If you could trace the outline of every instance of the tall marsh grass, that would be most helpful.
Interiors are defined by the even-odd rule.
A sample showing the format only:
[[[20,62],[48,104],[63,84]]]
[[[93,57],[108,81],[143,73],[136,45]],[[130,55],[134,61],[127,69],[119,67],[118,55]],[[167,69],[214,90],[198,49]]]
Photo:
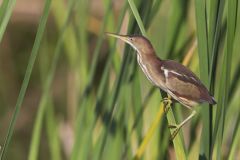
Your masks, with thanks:
[[[181,1],[154,0],[144,1],[131,0],[115,1],[109,0],[99,1],[75,0],[60,0],[56,1],[44,0],[41,16],[37,22],[34,42],[24,37],[24,42],[33,44],[31,52],[12,50],[12,55],[23,53],[29,57],[27,64],[21,64],[26,67],[25,73],[15,73],[21,84],[17,91],[18,96],[14,106],[11,106],[11,99],[6,97],[10,85],[14,85],[7,82],[8,68],[5,72],[4,65],[0,65],[0,92],[3,98],[0,98],[1,111],[0,124],[0,147],[1,159],[13,159],[19,154],[18,159],[51,159],[55,160],[64,159],[80,160],[89,159],[187,159],[237,159],[240,155],[240,118],[239,109],[240,49],[240,3],[236,0],[215,0],[209,1],[203,0]],[[165,94],[152,87],[138,67],[133,49],[119,41],[105,36],[105,32],[109,32],[125,34],[140,34],[149,38],[161,59],[173,59],[187,66],[198,75],[217,100],[217,105],[211,106],[206,104],[196,107],[198,113],[196,117],[182,129],[178,136],[171,142],[170,137],[169,123],[179,122],[190,113],[179,104],[175,104],[167,115],[164,115],[161,99]],[[5,54],[5,42],[9,35],[9,26],[14,29],[11,19],[17,15],[12,13],[17,5],[15,0],[3,0],[0,9],[0,56]],[[13,64],[18,60],[9,58],[8,60],[0,59],[1,63],[9,62],[17,69],[21,63]],[[28,105],[24,103],[28,98],[39,99]],[[19,124],[25,119],[29,126]]]

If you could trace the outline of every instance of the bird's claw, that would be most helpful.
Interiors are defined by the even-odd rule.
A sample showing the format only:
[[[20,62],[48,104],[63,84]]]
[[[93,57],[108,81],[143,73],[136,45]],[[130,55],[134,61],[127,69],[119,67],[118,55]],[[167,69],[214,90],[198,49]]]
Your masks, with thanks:
[[[175,138],[179,131],[181,127],[180,126],[175,124],[170,124],[172,125],[168,125],[168,128],[173,129],[173,132],[171,134],[171,140],[173,140]]]
[[[164,111],[166,115],[171,107],[170,105],[164,105]]]
[[[181,128],[175,128],[172,133],[171,136],[171,140],[173,140],[175,138],[178,133],[180,129]]]
[[[164,110],[165,114],[167,114],[170,108],[172,103],[171,99],[165,97],[165,99],[164,97],[162,101],[164,105]]]
[[[169,128],[172,130],[171,135],[171,140],[173,140],[175,138],[179,131],[181,127],[181,125],[173,124],[169,124],[168,127]],[[162,101],[164,105],[164,111],[166,115],[171,107],[172,101],[170,98],[166,97],[165,98],[164,97]]]
[[[162,100],[164,104],[168,105],[172,103],[172,100],[167,97],[164,97],[166,98],[162,98],[164,99]]]
[[[173,129],[178,127],[178,125],[174,124],[170,124],[169,123],[168,128]]]

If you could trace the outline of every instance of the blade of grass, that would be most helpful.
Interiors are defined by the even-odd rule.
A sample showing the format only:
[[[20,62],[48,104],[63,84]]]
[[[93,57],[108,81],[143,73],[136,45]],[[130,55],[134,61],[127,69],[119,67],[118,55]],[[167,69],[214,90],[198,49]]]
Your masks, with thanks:
[[[213,0],[209,2],[209,20],[208,27],[209,39],[208,44],[209,42],[209,49],[208,49],[210,53],[209,55],[209,59],[210,59],[212,54],[214,42],[214,38],[216,34],[216,28],[218,27],[217,23],[218,15],[219,11],[218,13],[219,5],[220,1],[218,0]]]
[[[28,85],[32,71],[37,55],[41,42],[45,28],[49,13],[50,8],[51,0],[46,0],[45,3],[45,8],[44,6],[43,14],[40,20],[39,26],[37,32],[35,40],[29,61],[24,78],[19,95],[16,103],[15,110],[11,119],[11,121],[8,129],[7,134],[4,145],[1,151],[0,159],[3,159],[5,155],[11,140],[14,129],[15,124],[20,110],[22,105],[23,100],[25,96],[25,95]]]
[[[75,115],[77,109],[77,105],[79,98],[79,96],[83,91],[87,83],[88,77],[88,65],[87,67],[88,59],[88,51],[87,46],[88,42],[88,33],[86,29],[88,22],[87,16],[88,18],[88,8],[90,3],[86,0],[79,0],[75,5],[73,9],[74,11],[74,17],[72,17],[72,23],[68,25],[65,36],[64,41],[64,48],[67,59],[68,64],[70,64],[70,70],[68,76],[73,78],[68,79],[70,85],[67,88],[66,95],[68,107],[66,112],[70,121],[71,125],[74,125],[74,121]],[[69,5],[69,0],[67,3],[63,0],[53,1],[52,9],[54,18],[59,32],[60,34],[61,28],[64,24],[65,17],[67,16],[67,12],[63,12],[63,10],[66,10]]]
[[[93,136],[97,133],[93,133],[97,123],[97,118],[99,115],[102,109],[98,109],[102,106],[104,106],[103,102],[106,95],[106,90],[108,90],[108,79],[110,66],[112,62],[112,55],[108,54],[108,55],[103,73],[102,78],[101,76],[100,86],[97,90],[97,95],[96,104],[90,103],[92,104],[89,103],[94,101],[91,99],[91,95],[85,94],[82,100],[79,111],[78,110],[77,121],[77,125],[75,141],[71,156],[71,159],[88,159],[88,158],[92,153],[92,151],[94,147],[92,142],[93,140]],[[105,24],[102,24],[100,32],[103,32],[110,24],[109,23],[112,17],[111,6],[111,1],[107,0],[105,1],[104,2],[104,20],[103,20]],[[94,48],[98,50],[96,51],[95,49],[94,53],[99,52],[100,52],[100,48]],[[124,16],[120,16],[120,21],[122,21],[123,17]],[[83,128],[85,131],[85,133],[82,132]],[[102,47],[102,44],[98,44],[101,45],[98,47]],[[109,67],[108,69],[105,67]],[[98,41],[100,38],[99,36]],[[101,98],[98,97],[101,96]],[[104,33],[99,33],[102,34]],[[101,38],[103,41],[102,37]]]
[[[227,105],[229,105],[229,97],[230,77],[231,70],[232,54],[236,27],[237,7],[237,0],[231,0],[233,1],[228,1],[228,5],[227,24],[227,34],[226,49],[224,53],[223,57],[222,73],[220,83],[219,97],[221,97],[217,112],[218,113],[220,114],[216,115],[216,121],[219,116],[220,120],[215,123],[219,123],[218,129],[219,131],[217,137],[218,146],[217,147],[217,159],[220,159],[220,154],[222,150],[222,142],[224,130],[225,118],[226,113],[225,115]]]
[[[80,118],[77,122],[81,121],[82,114],[84,114],[84,111],[86,107],[84,104],[85,104],[87,100],[86,98],[89,97],[93,85],[92,85],[97,68],[97,63],[99,58],[100,52],[101,47],[103,43],[103,36],[106,26],[108,19],[109,19],[108,16],[110,12],[111,8],[111,1],[108,0],[106,3],[107,3],[105,11],[105,15],[99,33],[99,38],[98,38],[96,46],[93,53],[93,56],[90,69],[89,70],[88,78],[86,87],[84,88],[83,92],[78,100],[78,102],[79,106],[83,106],[77,112],[77,119]],[[77,158],[76,154],[78,154],[77,150],[75,150],[79,148],[79,146],[74,147],[72,156],[73,160]],[[78,141],[74,144],[76,145],[80,145],[79,141]],[[79,123],[78,124],[79,126]]]
[[[227,104],[226,100],[227,97],[226,88],[225,86],[227,82],[226,81],[226,76],[228,71],[226,70],[227,66],[226,68],[227,63],[226,59],[226,47],[224,48],[224,52],[222,66],[221,70],[222,70],[221,78],[219,87],[219,91],[218,96],[222,98],[219,98],[218,101],[218,107],[216,112],[220,114],[218,115],[216,115],[216,120],[218,120],[219,121],[214,123],[219,123],[218,126],[220,128],[216,129],[218,130],[214,129],[214,135],[217,137],[213,137],[214,142],[215,142],[214,144],[217,150],[218,151],[220,150],[221,151],[222,141],[221,139],[220,141],[220,137],[222,137],[223,133],[224,122],[224,118],[225,116],[223,115],[225,111],[225,109],[224,109]],[[216,152],[216,155],[218,159],[221,158],[219,157],[221,152],[220,152]]]
[[[240,59],[238,52],[240,49],[240,45],[235,45],[240,43],[240,28],[239,30],[240,24],[240,19],[239,21],[240,13],[240,4],[239,1],[236,7],[237,7],[237,16],[234,18],[237,18],[236,23],[237,23],[236,25],[235,38],[236,36],[235,40],[235,44],[234,53],[236,53],[232,56],[234,56],[234,59],[232,60],[237,60],[232,62],[233,64],[235,63],[236,65],[232,80],[230,89],[229,94],[230,92],[229,98],[230,102],[231,100],[234,96],[237,91],[238,87],[238,83],[240,79],[240,63],[239,59]]]
[[[87,81],[88,83],[84,91],[84,94],[88,93],[88,92],[91,88],[94,85],[92,85],[96,71],[97,67],[97,63],[99,58],[100,52],[101,47],[103,43],[104,33],[106,26],[108,18],[108,16],[107,17],[103,17],[105,18],[103,19],[99,34],[99,37],[97,41],[96,47],[94,51],[91,66],[89,73],[88,81]],[[107,2],[109,5],[107,7],[105,15],[108,15],[108,11],[109,12],[110,12],[111,6],[111,1]]]
[[[101,143],[101,147],[99,149],[98,147],[97,153],[95,157],[98,159],[100,158],[101,160],[103,157],[105,151],[106,153],[105,147],[107,143],[108,139],[109,138],[107,138],[111,128],[113,127],[113,121],[115,121],[114,117],[116,108],[116,103],[119,97],[119,95],[121,91],[121,86],[127,82],[128,81],[127,79],[129,76],[129,70],[125,68],[127,68],[127,66],[131,65],[131,61],[133,58],[133,54],[129,52],[131,51],[129,46],[128,45],[125,49],[125,53],[123,59],[121,63],[121,68],[116,79],[117,79],[114,84],[114,86],[112,90],[108,96],[108,100],[106,103],[107,110],[111,110],[106,112],[111,115],[109,116],[106,124],[106,128],[104,128],[103,136],[100,143]],[[137,24],[133,22],[136,22],[132,20],[132,17],[130,17],[128,28],[130,33],[138,33],[136,32],[140,29],[138,28],[136,28]],[[143,9],[144,11],[144,6]]]
[[[224,6],[225,2],[224,0],[214,0],[210,2],[209,24],[208,47],[208,54],[209,74],[209,86],[211,94],[214,91],[215,85],[214,83],[216,75],[216,68],[219,50],[219,45],[221,38],[222,19],[224,10]],[[215,130],[212,134],[213,126],[212,122],[213,123],[212,119],[213,115],[213,109],[211,105],[210,108],[210,134],[210,154],[212,154],[213,148],[214,140],[216,137],[216,135],[214,134]],[[219,123],[217,122],[216,124],[215,122],[215,126]],[[219,116],[217,115],[216,117],[218,118]],[[217,114],[219,113],[218,111]]]
[[[164,50],[164,56],[162,57],[170,58],[173,56],[173,52],[177,42],[176,41],[179,36],[179,34],[181,27],[178,26],[183,26],[180,24],[183,24],[184,20],[185,20],[189,1],[185,1],[173,0],[172,2],[172,6],[170,11],[170,15],[169,19],[167,32],[166,43]]]
[[[137,151],[134,157],[134,159],[138,160],[139,159],[141,158],[145,150],[148,143],[152,137],[154,133],[159,125],[159,123],[160,123],[164,112],[163,109],[164,105],[163,107],[163,103],[161,103],[159,107],[159,110],[156,116],[156,119],[154,121],[151,125],[148,131],[148,132],[144,137],[142,142],[141,142],[140,146]]]
[[[52,98],[50,96],[49,100],[49,104],[47,104],[46,119],[47,132],[49,144],[49,150],[51,157],[50,159],[53,160],[61,160],[61,147],[59,137],[59,127],[58,123],[54,114],[54,106],[52,102],[51,101]]]
[[[69,7],[67,11],[67,16],[65,20],[64,26],[62,28],[60,36],[57,42],[56,48],[55,48],[53,60],[52,60],[50,69],[49,71],[43,87],[43,92],[38,109],[38,110],[34,126],[31,142],[30,147],[29,156],[28,154],[28,159],[31,160],[37,159],[38,154],[38,150],[40,141],[40,137],[43,119],[43,117],[45,113],[45,111],[49,96],[50,93],[49,92],[50,88],[53,78],[56,68],[62,45],[64,42],[65,35],[66,33],[65,31],[68,26],[72,11],[72,7],[73,8],[76,1],[77,0],[71,0],[70,3]]]
[[[230,102],[231,100],[234,96],[237,90],[238,86],[239,85],[237,85],[240,79],[240,63],[238,63],[237,67],[236,67],[232,81],[229,92],[230,93],[229,98]]]
[[[97,68],[97,64],[100,56],[100,50],[104,41],[103,36],[104,38],[103,34],[106,29],[108,22],[109,24],[109,19],[111,8],[112,2],[108,0],[104,1],[104,8],[105,6],[104,13],[104,17],[99,34],[99,38],[98,38],[96,47],[93,54],[93,59],[92,64],[90,68],[90,73],[88,77],[87,75],[87,79],[88,79],[86,88],[84,90],[83,94],[79,100],[80,105],[80,109],[79,109],[77,114],[76,125],[77,125],[75,141],[71,155],[71,159],[87,159],[87,157],[92,153],[89,153],[89,152],[93,146],[91,145],[93,131],[97,120],[97,115],[100,113],[97,113],[94,118],[94,116],[89,116],[93,113],[97,112],[98,108],[94,108],[92,104],[88,103],[93,101],[93,100],[90,94],[92,85]],[[99,98],[98,100],[99,94],[103,92],[102,96],[104,97],[106,94],[108,78],[109,74],[107,69],[104,69],[104,72],[100,82],[100,86],[98,90],[97,95],[96,106],[98,106],[100,102],[101,105],[102,97],[99,101]],[[110,66],[111,62],[111,56],[108,56],[106,63],[106,66]],[[87,36],[82,34],[81,37],[82,37],[80,42],[84,43],[83,36]],[[87,133],[83,133],[81,129],[85,129]],[[83,32],[83,29],[81,29],[81,32]],[[80,150],[79,152],[79,148],[83,148]],[[82,3],[87,3],[83,1]],[[81,20],[82,22],[82,17]],[[80,75],[83,76],[85,75]]]
[[[82,159],[87,153],[80,155],[79,149],[82,144],[81,142],[83,141],[82,137],[80,136],[82,131],[80,130],[83,126],[83,118],[88,115],[85,112],[89,99],[91,101],[90,97],[90,93],[96,70],[98,59],[99,59],[100,51],[103,41],[103,35],[108,21],[108,17],[110,13],[111,7],[112,2],[109,0],[106,3],[106,7],[104,15],[105,15],[101,27],[98,40],[97,41],[96,47],[93,54],[93,59],[91,63],[91,67],[89,73],[88,79],[88,83],[85,89],[83,94],[79,100],[79,106],[81,106],[77,112],[77,117],[76,124],[77,124],[75,141],[71,155],[71,159],[74,160],[80,158],[81,155]],[[105,67],[103,75],[99,86],[104,88],[102,91],[101,87],[98,91],[97,96],[104,91],[103,96],[105,92],[106,83],[108,79],[108,71]],[[106,65],[110,67],[107,69],[110,69],[111,59],[111,57],[108,57],[107,63]],[[102,103],[97,98],[97,104],[95,105],[98,105],[98,103]],[[91,126],[90,130],[94,130],[94,126]],[[89,107],[93,108],[92,106],[87,106]],[[92,121],[96,121],[96,119]],[[85,149],[87,149],[86,146]]]
[[[126,67],[129,62],[129,57],[130,53],[125,53],[123,59],[123,64],[122,62],[120,73],[117,79],[116,84],[113,89],[112,96],[111,96],[107,106],[111,107],[110,108],[111,117],[108,118],[110,118],[105,131],[103,138],[101,149],[98,157],[100,157],[102,160],[103,153],[105,149],[105,145],[107,142],[107,136],[110,128],[111,128],[114,115],[115,105],[116,102],[118,98],[120,91],[121,86],[125,77],[126,77]]]
[[[4,16],[5,16],[6,10],[8,6],[9,0],[3,0],[3,3],[1,0],[0,5],[0,23],[1,27],[5,26],[2,24]]]
[[[207,86],[209,86],[208,77],[209,66],[208,57],[208,39],[207,29],[206,8],[206,1],[204,0],[195,0],[196,23],[197,31],[198,47],[199,63],[200,73],[200,77],[203,83]],[[201,111],[203,123],[203,127],[201,139],[200,156],[199,158],[205,159],[209,159],[210,157],[211,138],[210,111],[208,105],[202,105],[202,111]]]
[[[75,26],[79,28],[79,37],[80,37],[78,41],[79,41],[79,51],[84,54],[80,54],[79,57],[80,62],[77,61],[78,64],[79,62],[79,69],[81,74],[81,78],[83,82],[80,83],[85,86],[87,83],[88,68],[87,64],[89,56],[88,55],[89,51],[88,50],[88,38],[87,25],[89,14],[89,7],[90,3],[86,0],[81,0],[80,3],[79,8],[80,12],[78,12],[78,26]],[[82,90],[79,91],[82,92]]]
[[[232,159],[236,158],[235,153],[240,149],[236,148],[239,146],[240,136],[240,114],[238,114],[237,122],[236,124],[233,132],[234,134],[231,142],[232,142],[230,146],[228,157],[228,160],[234,160]]]
[[[3,1],[0,14],[0,43],[3,37],[3,35],[5,32],[7,25],[12,14],[13,8],[15,6],[16,0],[7,0]]]
[[[45,112],[46,105],[49,101],[48,97],[45,98],[40,101],[39,107],[35,121],[33,131],[30,145],[30,149],[28,157],[28,160],[36,160],[38,155],[39,146],[41,134],[41,129],[43,121],[43,116]]]
[[[179,134],[181,134],[181,132],[179,132],[177,136],[174,138],[173,142],[175,150],[176,158],[176,159],[181,160],[186,160],[187,158],[185,150],[185,148],[183,140],[183,136]],[[170,108],[167,115],[168,124],[176,124],[176,122],[172,109]],[[173,129],[170,129],[171,134],[173,133]]]
[[[152,7],[151,12],[149,16],[149,20],[153,20],[155,16],[158,12],[160,9],[162,2],[162,0],[155,0],[155,1]],[[145,27],[148,28],[148,27],[149,26]]]
[[[134,4],[133,0],[128,0],[128,2],[130,6],[134,16],[137,22],[143,36],[147,37],[147,34],[144,28],[144,26],[141,19],[135,4]]]
[[[95,110],[98,110],[100,106],[104,106],[105,100],[106,96],[107,98],[106,89],[110,70],[113,59],[114,53],[116,49],[116,40],[114,40],[113,45],[111,48],[111,50],[110,54],[108,54],[105,67],[103,73],[98,90],[97,94],[97,98],[95,106]],[[83,113],[85,116],[84,108],[86,108],[86,105],[80,105],[82,106],[79,111],[79,114],[77,118],[77,123],[79,127],[77,127],[77,132],[76,130],[78,136],[76,138],[72,154],[72,159],[83,158],[85,154],[83,151],[84,154],[79,154],[79,148],[83,148],[82,147],[80,147],[85,145],[80,142],[82,142],[81,134],[82,131],[80,126],[82,126],[83,116],[84,118]],[[127,7],[127,3],[125,1],[125,4],[124,4],[119,17],[117,28],[117,33],[120,30]],[[105,15],[111,14],[110,13],[110,8],[111,4],[110,1],[107,1],[105,5],[106,7],[105,12],[106,10]],[[88,103],[87,102],[89,98],[86,94],[85,97],[81,103],[82,104]],[[95,123],[92,123],[92,126],[93,125],[91,130],[93,130],[95,126],[97,119],[97,117],[95,117]],[[86,149],[86,153],[87,155],[88,148],[86,147],[84,147],[84,150]],[[88,144],[92,137],[89,137],[87,142]],[[103,21],[107,22],[109,20],[107,19]],[[109,16],[105,16],[106,19]],[[95,151],[95,153],[98,153],[98,151]],[[99,149],[97,146],[97,150]],[[106,28],[104,27],[103,27],[104,29]]]
[[[141,90],[140,77],[139,73],[136,68],[136,66],[132,66],[134,67],[132,68],[134,73],[133,74],[134,79],[133,79],[132,83],[129,83],[128,86],[129,86],[128,89],[132,90],[130,91],[129,91],[134,98],[132,98],[132,103],[126,103],[128,104],[132,104],[134,114],[135,115],[134,113],[141,113],[141,115],[132,116],[135,118],[133,119],[139,119],[137,120],[138,126],[137,125],[135,129],[136,129],[136,135],[138,136],[137,139],[140,140],[142,136],[143,120],[142,118],[143,114],[144,108],[142,108],[142,95]],[[129,130],[131,134],[131,131],[134,127],[133,126],[129,126],[129,128],[133,128]],[[129,134],[130,137],[132,135],[130,134]],[[124,91],[128,92],[127,90]],[[128,110],[127,107],[126,110]],[[139,117],[140,116],[142,117]]]
[[[77,62],[78,55],[77,53],[78,49],[78,45],[76,39],[74,30],[72,25],[69,25],[69,26],[66,30],[67,33],[66,33],[64,41],[64,47],[66,51],[67,52],[65,52],[68,59],[69,64],[70,62],[71,67],[75,65]],[[53,1],[52,10],[54,18],[55,22],[56,20],[57,27],[61,29],[65,22],[65,18],[67,17],[67,13],[62,11],[67,9],[66,8],[65,4],[66,5],[64,0],[60,0],[56,1]],[[71,5],[70,3],[69,5]]]
[[[111,93],[109,95],[108,99],[109,99],[106,103],[106,105],[110,111],[109,110],[110,116],[106,128],[104,131],[103,136],[100,141],[101,145],[100,146],[102,147],[98,148],[97,153],[95,157],[95,159],[102,159],[103,157],[103,153],[104,153],[108,138],[109,131],[112,126],[114,114],[114,112],[116,108],[116,102],[119,97],[121,87],[123,84],[124,81],[126,83],[127,74],[128,70],[125,67],[132,63],[130,63],[132,57],[133,57],[131,53],[130,52],[130,48],[128,45],[125,49],[125,53],[122,61],[120,71],[117,77],[117,79],[115,83]],[[135,27],[136,25],[132,22],[135,22],[130,19],[129,22],[128,29],[129,27],[130,32],[135,32],[136,34]]]
[[[210,25],[209,34],[209,41],[208,47],[209,45],[209,52],[208,50],[209,56],[209,75],[210,81],[209,79],[210,85],[211,92],[212,91],[214,91],[214,83],[213,83],[215,79],[216,66],[218,57],[219,49],[219,45],[221,38],[222,19],[223,15],[224,9],[225,0],[220,0],[216,3],[218,4],[214,4],[215,1],[211,1],[213,4],[211,4],[211,8],[209,24]]]
[[[128,45],[125,49],[125,53],[123,59],[121,63],[121,68],[119,73],[116,79],[117,79],[115,83],[111,93],[110,93],[108,98],[108,102],[106,102],[106,105],[110,111],[109,110],[110,115],[108,118],[107,126],[106,127],[104,131],[103,136],[101,140],[101,146],[97,153],[95,157],[98,159],[100,158],[101,159],[103,158],[103,154],[105,151],[105,147],[107,143],[108,137],[107,139],[111,126],[112,128],[114,118],[114,114],[116,109],[116,103],[119,97],[119,95],[121,91],[121,87],[124,83],[124,82],[126,83],[129,73],[128,69],[126,69],[131,63],[132,57],[133,59],[133,54],[129,52],[131,52],[132,51]],[[133,32],[137,34],[138,28],[136,30],[136,23],[130,19],[129,22],[130,22],[128,26],[129,29],[131,33]]]

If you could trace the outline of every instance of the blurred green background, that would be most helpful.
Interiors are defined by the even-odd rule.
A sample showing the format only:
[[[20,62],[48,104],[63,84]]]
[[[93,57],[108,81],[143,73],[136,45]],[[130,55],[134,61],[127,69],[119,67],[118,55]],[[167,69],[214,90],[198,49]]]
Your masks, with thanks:
[[[55,160],[66,159],[78,160],[93,159],[144,159],[148,160],[157,159],[238,159],[240,155],[240,121],[239,102],[240,89],[239,85],[240,73],[240,3],[236,0],[182,0],[151,0],[145,1],[135,0],[22,0],[0,0],[0,145],[1,159],[51,159]],[[124,34],[143,34],[149,38],[161,59],[173,59],[188,66],[192,71],[198,75],[219,103],[215,106],[202,105],[195,108],[198,112],[196,117],[182,129],[179,135],[171,142],[168,124],[173,118],[180,123],[190,112],[179,104],[174,104],[168,116],[163,114],[161,102],[162,98],[158,89],[152,87],[138,66],[133,49],[121,42],[105,36],[105,32]]]

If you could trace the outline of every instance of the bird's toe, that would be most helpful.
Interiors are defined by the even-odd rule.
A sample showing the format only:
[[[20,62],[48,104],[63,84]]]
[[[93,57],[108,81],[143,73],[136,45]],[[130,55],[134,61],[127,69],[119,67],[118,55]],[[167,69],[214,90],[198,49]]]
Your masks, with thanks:
[[[168,128],[173,129],[178,128],[178,125],[174,124],[170,124],[169,123]]]
[[[180,129],[181,128],[175,128],[172,133],[171,136],[171,140],[173,140],[175,138],[178,133]]]

